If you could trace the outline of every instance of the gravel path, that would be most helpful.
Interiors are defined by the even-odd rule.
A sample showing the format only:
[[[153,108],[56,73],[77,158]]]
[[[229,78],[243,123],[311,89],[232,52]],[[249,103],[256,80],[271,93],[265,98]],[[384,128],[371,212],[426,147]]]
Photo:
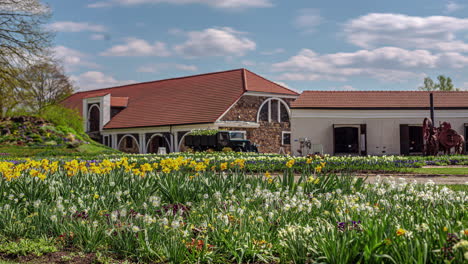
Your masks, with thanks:
[[[396,179],[400,178],[404,178],[408,181],[416,180],[417,182],[422,184],[427,182],[432,181],[437,184],[445,184],[449,185],[456,184],[468,184],[468,176],[441,175],[402,175],[380,174],[381,178],[388,177],[393,177]],[[366,182],[373,183],[376,179],[376,175],[357,175],[357,177],[368,177]]]

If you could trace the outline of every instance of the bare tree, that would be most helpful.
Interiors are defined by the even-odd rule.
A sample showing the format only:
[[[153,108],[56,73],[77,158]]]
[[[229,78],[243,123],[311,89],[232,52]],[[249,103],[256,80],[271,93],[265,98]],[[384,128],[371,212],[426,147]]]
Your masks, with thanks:
[[[22,86],[21,93],[22,98],[25,105],[32,110],[36,111],[40,111],[49,105],[53,105],[58,103],[73,93],[74,88],[68,77],[64,73],[63,68],[51,62],[44,62],[39,64],[33,65],[27,68],[19,77],[24,85]]]
[[[49,8],[41,3],[40,0],[0,0],[0,73],[2,73],[4,78],[11,74],[11,70],[29,64],[33,61],[42,57],[46,54],[49,46],[52,35],[44,29],[44,25],[47,21],[50,15]]]
[[[42,4],[40,0],[0,0],[0,117],[13,108],[18,102],[18,87],[22,86],[21,81],[18,76],[22,69],[46,56],[52,36],[43,26],[47,21],[50,15],[49,8]]]

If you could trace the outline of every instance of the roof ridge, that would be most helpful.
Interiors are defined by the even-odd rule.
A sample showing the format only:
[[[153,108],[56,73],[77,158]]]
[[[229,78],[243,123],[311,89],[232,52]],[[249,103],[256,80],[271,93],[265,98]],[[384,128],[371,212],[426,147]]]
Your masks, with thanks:
[[[242,73],[243,89],[244,93],[248,91],[247,86],[248,86],[246,72],[247,70],[244,68],[242,68]]]
[[[275,84],[276,85],[277,85],[285,89],[295,93],[298,95],[300,95],[300,93],[284,86],[279,84],[278,83],[265,78],[265,77],[262,76],[251,71],[247,69],[243,68],[243,70],[252,74],[264,80]]]
[[[137,85],[154,83],[166,81],[176,80],[190,78],[204,76],[218,74],[232,72],[243,70],[245,70],[242,68],[238,68],[240,69],[235,69],[222,71],[206,73],[192,75],[186,76],[176,77],[158,80],[144,82],[140,82],[136,83],[123,85],[111,87],[97,89],[85,91],[79,91],[73,94],[78,94],[91,92],[108,90],[113,89],[127,87]]]
[[[425,91],[405,90],[392,90],[388,91],[384,90],[364,90],[344,91],[323,90],[306,90],[302,92],[309,93],[357,93],[361,92],[370,93],[402,93],[400,92],[409,93],[432,93],[430,92],[437,93],[452,93],[456,92],[467,93],[468,91]]]

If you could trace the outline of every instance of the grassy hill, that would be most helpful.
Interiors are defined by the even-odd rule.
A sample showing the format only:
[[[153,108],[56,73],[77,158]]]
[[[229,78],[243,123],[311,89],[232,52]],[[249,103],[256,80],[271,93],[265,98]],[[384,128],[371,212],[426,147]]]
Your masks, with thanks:
[[[97,143],[90,139],[85,133],[79,132],[68,126],[64,125],[57,125],[40,117],[32,116],[19,116],[17,117],[8,117],[0,119],[0,158],[11,157],[53,156],[78,155],[112,153],[116,153],[117,151]]]

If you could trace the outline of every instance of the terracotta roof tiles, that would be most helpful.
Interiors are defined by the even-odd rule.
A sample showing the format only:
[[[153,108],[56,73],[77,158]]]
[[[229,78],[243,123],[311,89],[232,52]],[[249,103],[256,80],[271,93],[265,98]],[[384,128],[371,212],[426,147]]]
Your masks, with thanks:
[[[234,103],[247,91],[252,91],[294,95],[299,95],[293,91],[258,76],[244,69],[205,74],[122,86],[97,90],[76,93],[65,100],[63,104],[68,107],[77,109],[82,112],[82,99],[110,94],[113,106],[126,104],[127,107],[114,117],[105,125],[105,129],[177,125],[185,124],[208,123],[214,122]]]
[[[322,109],[339,108],[429,108],[429,92],[423,91],[304,91],[296,101],[292,103],[292,108],[309,108]],[[434,103],[435,107],[444,108],[457,108],[468,107],[468,92],[461,91],[459,92],[434,92]]]

